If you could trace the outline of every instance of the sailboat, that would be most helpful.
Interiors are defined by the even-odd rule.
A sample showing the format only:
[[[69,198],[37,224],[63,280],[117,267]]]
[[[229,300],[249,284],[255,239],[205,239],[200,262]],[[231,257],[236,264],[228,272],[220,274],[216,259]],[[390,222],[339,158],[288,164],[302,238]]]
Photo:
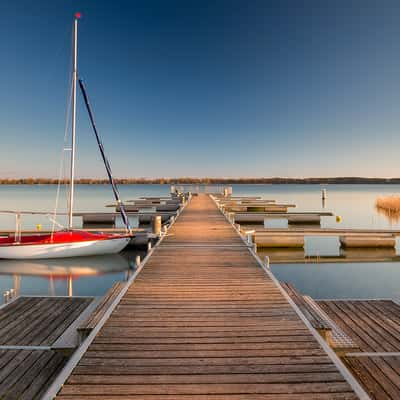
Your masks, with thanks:
[[[72,80],[72,93],[71,150],[69,203],[68,218],[68,228],[64,230],[51,232],[26,235],[21,234],[20,212],[16,213],[17,222],[15,235],[11,237],[0,237],[0,258],[7,259],[32,259],[78,257],[118,253],[127,246],[132,236],[132,230],[111,171],[110,165],[105,155],[104,148],[97,130],[86,89],[82,79],[78,78],[77,66],[78,24],[81,14],[77,12],[74,17],[73,30],[73,57]],[[114,195],[119,207],[122,219],[126,227],[127,234],[96,233],[73,229],[74,180],[75,174],[75,150],[77,85],[78,81],[101,154]]]

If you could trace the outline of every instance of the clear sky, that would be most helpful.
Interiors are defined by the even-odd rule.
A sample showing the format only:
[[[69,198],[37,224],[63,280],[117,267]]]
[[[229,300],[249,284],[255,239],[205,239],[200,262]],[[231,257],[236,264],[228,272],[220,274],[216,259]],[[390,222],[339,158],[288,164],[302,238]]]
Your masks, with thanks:
[[[0,28],[0,138],[0,177],[56,177],[63,139],[69,70],[72,20],[75,10],[83,13],[79,29],[79,72],[86,82],[100,131],[116,177],[202,176],[225,177],[267,176],[400,176],[400,2],[396,0],[336,0],[332,1],[310,0],[226,0],[144,1],[102,0],[2,0],[0,6],[2,21]],[[77,175],[81,177],[105,177],[104,169],[80,97],[78,113]]]

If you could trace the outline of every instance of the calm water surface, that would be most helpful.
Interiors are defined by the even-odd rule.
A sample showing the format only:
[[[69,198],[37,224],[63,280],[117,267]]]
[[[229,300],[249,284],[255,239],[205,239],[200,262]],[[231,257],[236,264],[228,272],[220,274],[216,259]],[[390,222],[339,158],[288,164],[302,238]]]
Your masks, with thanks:
[[[115,281],[127,279],[132,271],[131,266],[136,252],[128,252],[123,255],[102,257],[61,260],[24,262],[0,260],[0,293],[17,286],[22,294],[48,294],[65,295],[72,286],[73,295],[103,295]],[[233,195],[256,195],[286,203],[293,203],[297,205],[296,211],[330,211],[342,217],[339,225],[334,217],[323,217],[321,227],[400,229],[400,221],[391,220],[375,211],[375,201],[380,195],[400,194],[400,185],[233,185]],[[400,262],[380,263],[365,263],[316,263],[280,264],[272,265],[272,270],[278,279],[292,282],[303,292],[317,298],[387,298],[400,297]],[[57,186],[47,185],[27,185],[0,186],[0,210],[13,210],[53,211]],[[75,211],[112,211],[104,206],[114,202],[109,185],[77,185]],[[169,185],[122,185],[120,190],[124,200],[133,199],[143,196],[164,196],[169,194]],[[306,254],[337,255],[339,250],[336,238],[311,238],[306,240]],[[44,229],[52,226],[46,217],[34,216],[25,216],[23,220],[23,228],[34,228],[39,223]],[[14,229],[14,217],[0,215],[0,229]],[[64,187],[60,195],[59,212],[66,212],[66,195]],[[326,188],[328,197],[323,205],[321,198],[321,189]],[[58,221],[65,225],[65,216],[59,216]],[[269,226],[279,225],[281,221],[275,221]],[[78,217],[75,222],[78,228],[81,223]]]

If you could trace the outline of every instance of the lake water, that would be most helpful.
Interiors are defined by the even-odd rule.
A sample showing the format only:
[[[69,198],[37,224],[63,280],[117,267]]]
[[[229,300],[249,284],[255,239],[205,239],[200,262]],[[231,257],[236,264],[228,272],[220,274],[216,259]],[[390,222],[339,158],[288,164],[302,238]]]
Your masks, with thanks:
[[[19,288],[21,294],[47,294],[66,295],[71,288],[74,295],[103,295],[115,281],[127,279],[132,272],[132,262],[137,254],[134,250],[121,255],[103,257],[31,262],[0,260],[0,294],[13,287]],[[378,196],[400,193],[400,185],[233,185],[233,195],[259,196],[285,203],[293,203],[297,205],[295,211],[330,211],[341,217],[341,223],[337,223],[335,217],[323,217],[321,227],[400,229],[400,222],[378,213],[374,206]],[[316,298],[400,298],[400,262],[318,263],[301,262],[303,255],[302,250],[294,258],[301,257],[296,263],[271,264],[271,269],[278,279],[294,283],[299,290]],[[0,210],[53,211],[56,192],[56,185],[26,185],[0,186]],[[112,211],[104,205],[114,202],[109,185],[77,185],[76,192],[75,211]],[[169,194],[169,185],[120,185],[120,191],[124,200],[134,199],[143,196],[165,196]],[[306,240],[306,255],[339,256],[337,238],[311,238]],[[30,229],[41,223],[43,230],[52,226],[45,216],[25,216],[23,220],[23,228]],[[13,229],[15,224],[13,216],[0,215],[0,229]],[[66,212],[66,195],[64,187],[60,196],[59,211]],[[327,189],[327,199],[323,205],[321,198],[321,188]],[[65,225],[65,216],[59,216],[58,220]],[[75,222],[77,227],[81,226],[78,217]]]

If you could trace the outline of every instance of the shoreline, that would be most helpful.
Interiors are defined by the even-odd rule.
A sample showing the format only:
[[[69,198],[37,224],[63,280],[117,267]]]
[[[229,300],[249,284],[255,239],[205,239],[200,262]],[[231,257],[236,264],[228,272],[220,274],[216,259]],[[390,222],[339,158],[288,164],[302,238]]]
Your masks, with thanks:
[[[352,177],[332,177],[330,178],[155,178],[151,179],[139,178],[116,178],[115,182],[120,185],[129,184],[158,184],[175,185],[212,185],[251,184],[313,184],[317,185],[340,184],[400,184],[400,178],[374,178]],[[58,184],[58,180],[49,178],[9,178],[5,179],[0,179],[0,185],[40,185],[45,184],[50,185],[54,185]],[[109,183],[108,179],[100,179],[82,178],[76,180],[74,184],[89,185],[103,185]],[[65,185],[69,183],[69,179],[65,179],[60,182]]]

